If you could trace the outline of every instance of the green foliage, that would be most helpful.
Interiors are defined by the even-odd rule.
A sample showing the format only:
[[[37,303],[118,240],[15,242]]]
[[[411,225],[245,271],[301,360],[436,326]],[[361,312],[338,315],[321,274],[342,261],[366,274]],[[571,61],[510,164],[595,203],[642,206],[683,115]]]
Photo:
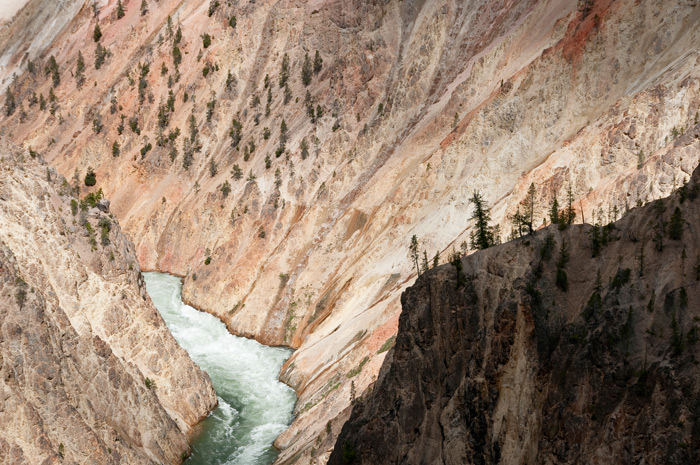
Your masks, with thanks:
[[[108,50],[99,43],[98,43],[96,47],[95,56],[95,70],[99,70],[106,60],[106,58],[108,55]]]
[[[318,74],[321,71],[323,63],[323,60],[318,50],[316,50],[315,53],[313,68],[314,74]]]
[[[180,49],[177,44],[174,44],[173,47],[172,51],[173,63],[176,68],[181,64],[182,60],[182,54]]]
[[[81,51],[79,49],[76,65],[75,74],[76,84],[78,88],[82,87],[85,81],[84,70],[85,72],[85,63],[84,58]]]
[[[152,149],[152,144],[150,143],[146,143],[140,150],[141,158],[143,159],[148,152]]]
[[[415,234],[411,237],[411,241],[409,247],[409,252],[411,259],[415,266],[418,274],[419,276],[421,272],[419,265],[418,259],[419,257],[418,240]]]
[[[377,352],[377,354],[380,354],[389,350],[394,344],[395,343],[396,335],[394,335],[385,341],[385,342],[380,348]]]
[[[117,19],[120,19],[124,17],[125,15],[125,10],[121,0],[118,0],[116,9]]]
[[[209,172],[211,177],[215,177],[218,172],[218,167],[216,163],[215,163],[213,159],[210,159],[209,168]]]
[[[118,157],[120,154],[120,146],[118,142],[118,141],[115,140],[112,146],[112,156],[114,157]]]
[[[310,59],[308,53],[306,53],[304,59],[301,71],[301,79],[304,86],[308,86],[311,82],[313,76],[312,69],[312,64]]]
[[[348,441],[344,441],[342,445],[341,454],[341,460],[344,465],[352,464],[356,460],[357,456],[357,451]]]
[[[286,52],[283,56],[281,66],[279,78],[279,87],[282,88],[287,84],[289,73],[289,58]]]
[[[103,197],[103,192],[101,188],[95,193],[90,193],[85,196],[81,202],[81,209],[85,210],[96,207],[99,202]]]
[[[234,149],[238,149],[240,143],[242,139],[242,124],[238,120],[234,118],[232,122],[232,127],[229,132],[229,136],[231,137],[231,144]]]
[[[228,24],[231,28],[236,28],[237,23],[237,19],[235,15],[234,15],[229,19]]]
[[[88,167],[86,175],[84,179],[84,184],[89,187],[97,185],[96,184],[96,175],[94,171],[91,167]]]
[[[234,180],[240,180],[243,176],[242,170],[238,164],[234,164],[231,173]]]
[[[270,138],[271,134],[270,128],[266,127],[263,129],[263,138],[264,140],[268,140]]]
[[[617,271],[611,282],[610,287],[613,289],[618,290],[630,281],[631,271],[629,268],[621,269],[620,267]]]
[[[271,159],[269,155],[266,155],[265,158],[265,168],[266,170],[270,168],[271,166]]]
[[[208,33],[204,33],[201,37],[202,38],[203,48],[208,48],[211,44],[211,37]]]
[[[51,74],[53,87],[57,87],[60,83],[60,76],[58,66],[55,57],[51,55],[45,68],[45,73],[47,76]]]
[[[683,229],[685,222],[681,211],[679,207],[676,207],[671,217],[669,222],[668,229],[669,237],[673,240],[681,240],[683,233]]]
[[[494,229],[489,223],[491,219],[488,205],[479,192],[475,191],[469,201],[474,205],[474,211],[470,219],[475,220],[474,230],[470,235],[471,248],[479,250],[483,250],[496,244],[496,239]]]
[[[141,133],[140,129],[138,125],[138,118],[137,116],[133,116],[133,117],[129,119],[129,126],[132,132],[138,135]]]
[[[303,138],[300,144],[301,157],[303,161],[304,160],[309,157],[309,147],[306,138]]]
[[[111,222],[108,217],[103,217],[99,220],[98,225],[101,230],[101,244],[104,246],[109,245],[110,241],[109,236],[111,229]]]
[[[14,95],[10,89],[10,85],[6,88],[5,109],[5,113],[7,117],[11,116],[14,112],[16,108],[16,104],[15,100]]]
[[[148,389],[154,389],[156,386],[154,381],[147,377],[145,379],[145,384]]]
[[[211,0],[208,9],[208,15],[209,17],[213,16],[213,15],[220,5],[220,2],[217,0]]]
[[[71,207],[71,212],[74,217],[77,213],[78,211],[78,203],[76,199],[71,199],[70,205]]]
[[[93,39],[95,43],[99,42],[102,36],[102,33],[99,24],[96,24],[93,31]]]
[[[229,182],[227,181],[225,181],[221,186],[221,191],[224,198],[226,198],[229,194],[231,191],[231,187]]]

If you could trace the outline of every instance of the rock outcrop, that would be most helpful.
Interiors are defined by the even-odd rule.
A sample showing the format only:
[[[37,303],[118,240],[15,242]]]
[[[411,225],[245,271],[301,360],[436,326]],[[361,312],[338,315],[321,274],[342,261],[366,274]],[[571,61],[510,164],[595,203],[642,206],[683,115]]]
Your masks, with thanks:
[[[571,188],[579,221],[608,221],[626,209],[664,196],[685,180],[700,159],[698,119],[700,108],[700,11],[695,0],[496,0],[278,1],[149,0],[143,15],[138,1],[129,1],[123,18],[118,17],[116,0],[94,2],[65,0],[53,21],[40,20],[42,0],[31,0],[20,14],[21,24],[0,29],[2,80],[16,100],[14,113],[0,117],[0,130],[17,143],[35,149],[70,180],[93,166],[113,212],[135,244],[141,267],[184,276],[183,298],[190,304],[219,316],[234,333],[296,348],[281,377],[299,393],[295,422],[278,440],[280,463],[314,460],[323,463],[349,410],[353,389],[359,394],[373,383],[397,328],[401,295],[416,275],[406,252],[412,234],[431,260],[467,239],[471,229],[469,198],[474,190],[482,191],[505,237],[511,230],[509,219],[534,182],[541,207]],[[308,53],[312,80],[307,87],[301,76]],[[79,53],[85,64],[82,85],[76,79]],[[56,59],[60,83],[55,81],[50,60]],[[316,49],[323,61],[317,73],[314,67]]]
[[[145,291],[134,249],[112,216],[73,198],[72,189],[56,171],[31,158],[30,154],[0,139],[0,358],[0,464],[37,464],[60,463],[119,464],[179,463],[189,450],[186,434],[217,402],[209,377],[196,366],[171,335]]]
[[[425,273],[402,296],[402,310],[396,342],[370,395],[357,402],[337,441],[329,464],[620,464],[639,463],[684,464],[699,463],[700,425],[700,367],[700,168],[690,183],[669,197],[635,209],[619,221],[603,227],[576,224],[561,231],[552,225],[529,236],[477,253]]]

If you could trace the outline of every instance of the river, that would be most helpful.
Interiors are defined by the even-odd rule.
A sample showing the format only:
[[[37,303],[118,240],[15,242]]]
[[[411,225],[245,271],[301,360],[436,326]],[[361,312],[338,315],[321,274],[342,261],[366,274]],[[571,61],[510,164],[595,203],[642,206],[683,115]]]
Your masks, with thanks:
[[[277,379],[283,364],[292,353],[289,349],[264,346],[255,341],[231,335],[221,321],[209,314],[201,312],[183,303],[181,297],[181,279],[162,273],[144,273],[147,291],[177,341],[189,354],[193,361],[208,373],[218,396],[219,405],[202,423],[192,442],[193,453],[185,465],[270,465],[278,454],[272,444],[275,438],[288,427],[292,419],[292,413],[296,398],[294,391]]]

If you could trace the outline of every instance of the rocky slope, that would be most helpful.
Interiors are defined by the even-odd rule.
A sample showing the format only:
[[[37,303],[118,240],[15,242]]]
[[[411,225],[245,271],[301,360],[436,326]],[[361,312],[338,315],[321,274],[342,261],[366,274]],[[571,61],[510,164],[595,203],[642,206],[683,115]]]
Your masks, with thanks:
[[[52,23],[50,39],[40,40],[41,22],[25,18],[30,37],[22,41],[8,29],[0,30],[5,75],[20,70],[9,88],[16,102],[16,111],[0,120],[3,133],[42,154],[68,178],[94,166],[98,184],[113,201],[113,210],[136,245],[140,266],[185,276],[183,295],[190,303],[220,317],[237,334],[298,348],[282,375],[299,393],[296,421],[278,441],[281,462],[311,458],[323,462],[347,413],[353,387],[358,394],[373,383],[397,328],[400,295],[416,276],[405,250],[414,233],[430,257],[459,245],[470,233],[468,198],[475,189],[483,192],[506,236],[511,230],[508,220],[533,182],[538,186],[538,219],[544,215],[544,205],[571,186],[579,221],[608,221],[626,209],[665,195],[686,179],[700,158],[696,136],[700,87],[697,50],[700,43],[700,12],[695,1],[576,0],[369,1],[249,1],[170,0],[150,1],[143,15],[138,1],[125,2],[125,16],[118,18],[115,0],[98,2],[96,11],[85,2],[71,0]],[[317,49],[324,62],[305,87],[301,73],[306,52],[312,64]],[[95,70],[95,25],[100,24],[99,46],[107,49],[104,65]],[[59,84],[43,71],[51,55],[58,61]],[[82,87],[75,76],[79,50],[86,64]],[[41,0],[31,0],[23,11],[41,11]],[[35,93],[47,100],[44,111],[32,98]],[[280,156],[282,121],[288,129]],[[286,85],[281,83],[286,55],[288,76]]]
[[[112,215],[93,207],[82,208],[75,200],[67,183],[52,169],[34,159],[26,152],[0,140],[0,304],[0,463],[13,464],[66,463],[112,464],[179,463],[188,450],[186,434],[217,402],[207,374],[200,370],[173,338],[145,292],[133,245],[125,238]]]
[[[329,464],[462,464],[645,463],[682,464],[699,462],[700,423],[699,380],[700,260],[700,168],[690,183],[668,198],[634,209],[621,220],[603,227],[576,224],[560,232],[556,226],[547,227],[530,236],[459,259],[459,266],[445,265],[424,274],[401,296],[403,306],[396,343],[371,394],[356,405],[337,442]]]

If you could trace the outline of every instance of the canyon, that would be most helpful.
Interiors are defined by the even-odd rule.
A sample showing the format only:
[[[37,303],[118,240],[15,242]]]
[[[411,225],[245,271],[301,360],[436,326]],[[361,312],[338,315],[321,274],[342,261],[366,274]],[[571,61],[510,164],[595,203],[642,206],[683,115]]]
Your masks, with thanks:
[[[276,463],[326,463],[354,400],[370,392],[393,346],[400,323],[401,298],[417,277],[407,249],[414,234],[429,260],[440,263],[469,238],[472,228],[470,196],[481,191],[504,240],[509,237],[512,217],[532,184],[536,185],[538,222],[555,196],[563,204],[570,191],[578,222],[605,224],[634,208],[668,195],[688,180],[700,157],[698,146],[700,10],[696,1],[579,0],[291,1],[148,0],[145,13],[136,0],[124,1],[123,17],[115,0],[46,2],[29,0],[13,21],[0,26],[0,80],[5,98],[11,93],[15,107],[0,117],[0,135],[45,159],[84,196],[102,189],[126,236],[133,241],[139,268],[182,276],[184,301],[221,319],[234,334],[296,349],[280,375],[299,395],[293,423],[274,443],[281,451]],[[94,169],[97,184],[89,189],[82,183],[89,167]],[[82,81],[77,83],[79,53],[85,64]]]
[[[671,196],[631,210],[623,219],[602,226],[574,225],[562,228],[552,225],[526,237],[461,258],[424,273],[402,296],[403,307],[397,338],[371,394],[356,403],[349,421],[344,426],[328,464],[472,464],[641,463],[688,464],[700,461],[697,445],[700,440],[700,406],[698,399],[698,336],[700,316],[700,167],[689,182]]]
[[[217,403],[208,375],[199,369],[174,339],[146,295],[134,248],[108,213],[94,207],[81,208],[57,172],[5,140],[0,140],[0,291],[0,462],[9,464],[70,463],[112,464],[125,463],[179,463],[189,451],[187,436]]]

